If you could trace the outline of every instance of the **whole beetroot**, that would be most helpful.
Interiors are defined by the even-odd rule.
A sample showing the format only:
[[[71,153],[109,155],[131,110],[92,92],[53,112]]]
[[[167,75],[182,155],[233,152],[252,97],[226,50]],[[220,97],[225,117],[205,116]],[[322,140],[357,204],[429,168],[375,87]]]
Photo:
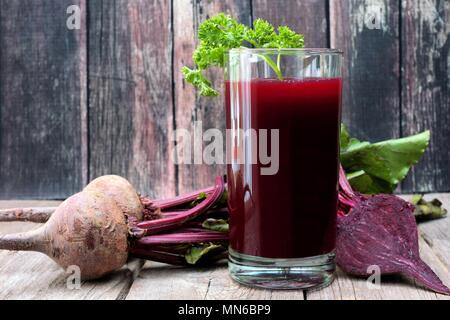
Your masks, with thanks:
[[[90,191],[99,192],[115,201],[118,206],[127,217],[133,217],[140,221],[142,220],[144,207],[138,194],[130,182],[122,177],[115,175],[105,175],[97,178],[90,182],[82,191]]]
[[[128,228],[124,214],[115,202],[111,201],[101,193],[88,191],[78,193],[65,200],[56,210],[45,225],[35,230],[19,234],[5,235],[0,237],[0,249],[36,251],[46,254],[64,268],[75,265],[80,268],[83,279],[89,279],[98,278],[121,267],[126,263],[128,255]]]
[[[106,175],[97,178],[90,182],[82,191],[90,191],[99,192],[107,196],[114,201],[128,218],[132,218],[139,222],[143,219],[144,205],[139,195],[129,181],[122,177],[115,175]],[[48,220],[58,207],[33,207],[29,208],[22,208],[0,209],[0,222],[13,221],[27,221],[41,223],[47,222]]]
[[[349,274],[361,276],[370,276],[369,267],[375,265],[379,267],[382,274],[401,274],[411,277],[430,289],[436,292],[449,295],[450,291],[426,263],[421,260],[419,253],[418,231],[414,214],[414,205],[396,196],[383,194],[372,196],[361,195],[353,191],[346,178],[344,172],[341,167],[339,183],[340,187],[336,255],[337,263],[343,271]]]
[[[135,190],[127,180],[116,176],[105,176],[94,180],[83,191],[68,198],[58,207],[42,227],[28,232],[0,236],[0,249],[11,250],[37,251],[47,255],[64,268],[74,265],[80,268],[82,279],[96,279],[122,267],[126,262],[130,254],[137,257],[178,264],[185,262],[183,253],[173,253],[173,249],[182,246],[187,252],[192,245],[208,242],[227,242],[227,234],[203,229],[195,223],[189,228],[183,227],[212,207],[220,198],[224,190],[224,183],[221,177],[217,177],[215,187],[206,189],[206,198],[194,206],[182,210],[170,211],[174,208],[196,199],[202,191],[163,201],[152,202],[145,198],[145,206]],[[144,210],[161,212],[164,216],[158,216],[156,224],[152,221],[141,221]],[[145,236],[165,229],[170,233],[166,235]],[[179,237],[175,231],[180,228]],[[169,212],[162,212],[166,208]],[[137,250],[131,250],[136,246]]]

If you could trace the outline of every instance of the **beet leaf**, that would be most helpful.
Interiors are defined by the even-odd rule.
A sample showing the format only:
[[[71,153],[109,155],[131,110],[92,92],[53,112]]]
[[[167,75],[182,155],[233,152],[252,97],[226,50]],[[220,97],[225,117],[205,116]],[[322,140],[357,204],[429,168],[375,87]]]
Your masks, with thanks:
[[[422,195],[418,194],[419,195],[413,195],[410,202],[415,205],[415,209],[414,214],[418,222],[435,219],[442,218],[447,215],[447,210],[442,207],[442,202],[437,199],[434,199],[430,201],[426,201]]]
[[[371,143],[351,138],[346,128],[342,125],[341,132],[341,150],[340,157],[342,165],[348,174],[348,178],[352,187],[364,194],[391,193],[396,187],[398,183],[404,179],[412,165],[414,165],[420,159],[429,143],[430,136],[430,132],[426,131],[416,135],[398,139],[393,139],[375,143]]]

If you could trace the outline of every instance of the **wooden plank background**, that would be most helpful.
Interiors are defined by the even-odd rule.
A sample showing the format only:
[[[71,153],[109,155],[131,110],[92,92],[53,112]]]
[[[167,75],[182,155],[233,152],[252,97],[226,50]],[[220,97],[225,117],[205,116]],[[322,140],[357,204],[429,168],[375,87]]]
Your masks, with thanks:
[[[450,2],[439,0],[410,0],[394,1],[380,0],[348,1],[326,0],[91,0],[0,0],[0,198],[59,199],[77,191],[90,179],[102,174],[115,173],[129,178],[142,193],[159,197],[168,196],[212,183],[214,175],[224,173],[224,166],[190,165],[175,165],[170,159],[174,148],[173,135],[176,128],[190,129],[195,121],[203,121],[203,128],[224,128],[224,113],[222,99],[198,98],[191,86],[185,83],[179,71],[182,65],[190,64],[198,26],[205,19],[221,11],[231,14],[247,25],[259,16],[275,24],[288,24],[294,29],[305,34],[307,47],[333,47],[345,50],[344,121],[356,137],[372,141],[411,134],[427,129],[432,131],[431,145],[425,156],[401,187],[402,192],[450,191],[450,179]],[[67,7],[74,4],[81,8],[81,29],[71,31],[66,27]],[[210,72],[215,84],[220,88],[222,80],[220,70]]]
[[[87,105],[86,101],[87,87],[86,43],[85,24],[80,32],[69,32],[66,26],[66,10],[69,5],[76,4],[85,11],[85,0],[7,1],[1,0],[0,5],[0,197],[5,198],[60,198],[77,191],[87,179],[87,151],[86,122]]]

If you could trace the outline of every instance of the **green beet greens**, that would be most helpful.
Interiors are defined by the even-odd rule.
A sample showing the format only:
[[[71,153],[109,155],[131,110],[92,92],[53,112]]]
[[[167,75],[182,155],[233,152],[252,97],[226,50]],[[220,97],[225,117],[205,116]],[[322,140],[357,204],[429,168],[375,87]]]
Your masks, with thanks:
[[[428,145],[430,137],[430,132],[426,131],[409,137],[388,140],[376,143],[371,143],[350,137],[348,132],[344,126],[341,127],[341,150],[340,157],[341,163],[347,174],[347,178],[354,189],[364,194],[391,193],[406,176],[411,167],[418,162]]]

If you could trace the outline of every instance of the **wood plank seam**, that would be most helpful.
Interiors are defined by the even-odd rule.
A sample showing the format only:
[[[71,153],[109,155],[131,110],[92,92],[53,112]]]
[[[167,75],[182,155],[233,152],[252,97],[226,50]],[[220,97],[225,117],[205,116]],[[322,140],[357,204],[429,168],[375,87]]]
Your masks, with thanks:
[[[127,276],[128,278],[127,283],[118,294],[116,300],[126,300],[126,299],[135,280],[136,280],[140,273],[145,263],[145,261],[140,259],[136,259],[135,261],[131,262],[136,267],[131,269],[133,270],[128,270]]]

